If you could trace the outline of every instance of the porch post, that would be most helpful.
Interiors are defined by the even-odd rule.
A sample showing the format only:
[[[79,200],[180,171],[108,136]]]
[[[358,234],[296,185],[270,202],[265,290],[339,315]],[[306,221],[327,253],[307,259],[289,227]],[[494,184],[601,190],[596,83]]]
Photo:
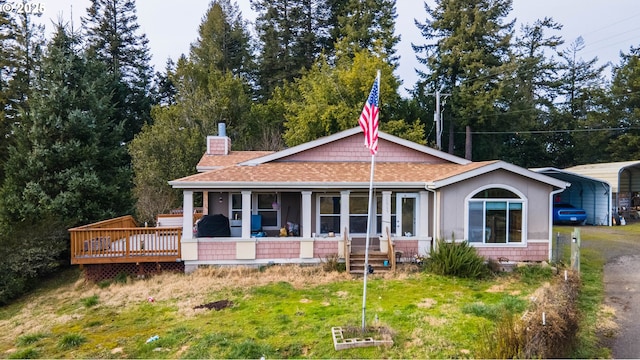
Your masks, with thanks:
[[[203,215],[208,215],[209,213],[209,193],[208,191],[204,191],[203,194]]]
[[[312,234],[311,224],[312,222],[311,196],[312,192],[310,191],[301,191],[302,199],[301,209],[302,217],[302,238],[310,238]]]
[[[242,197],[242,238],[249,239],[251,236],[251,191],[246,190],[241,191]]]
[[[429,236],[429,193],[423,190],[419,192],[419,218],[417,222],[418,230],[417,228],[418,236],[418,251],[420,255],[425,255],[430,252],[431,242]]]
[[[183,239],[193,239],[193,190],[183,190],[183,212],[182,235]]]
[[[349,222],[350,206],[349,208],[350,190],[345,190],[341,192],[341,202],[340,223],[340,227],[339,232],[343,238],[349,234]],[[346,228],[346,235],[344,232]]]
[[[394,233],[395,231],[395,224],[391,224],[391,211],[392,207],[391,201],[391,197],[392,191],[382,191],[382,235],[386,237],[387,235],[387,227],[389,230],[389,234]]]

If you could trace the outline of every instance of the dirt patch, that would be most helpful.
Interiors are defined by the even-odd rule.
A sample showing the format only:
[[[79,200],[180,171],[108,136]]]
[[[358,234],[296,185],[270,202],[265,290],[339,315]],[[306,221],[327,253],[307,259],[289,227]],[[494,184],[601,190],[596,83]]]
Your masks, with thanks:
[[[228,307],[233,306],[233,302],[229,300],[223,299],[225,300],[220,300],[200,305],[194,307],[194,309],[203,309],[205,308],[211,310],[213,309],[217,311],[221,310]]]
[[[430,308],[437,304],[437,301],[433,299],[429,298],[424,298],[426,299],[423,299],[416,305],[420,308]]]

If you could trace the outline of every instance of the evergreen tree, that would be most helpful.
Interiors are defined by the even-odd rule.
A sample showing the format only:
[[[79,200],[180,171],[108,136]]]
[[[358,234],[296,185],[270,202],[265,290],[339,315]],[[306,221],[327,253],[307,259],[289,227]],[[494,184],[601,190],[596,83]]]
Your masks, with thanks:
[[[78,37],[69,33],[59,24],[42,63],[41,78],[35,83],[39,91],[33,93],[30,102],[30,111],[23,121],[14,127],[15,145],[10,148],[10,156],[4,167],[6,176],[0,191],[0,222],[6,226],[17,223],[35,221],[46,218],[59,219],[62,226],[70,227],[123,214],[131,210],[131,201],[129,192],[130,170],[122,165],[127,150],[121,145],[122,126],[113,116],[110,94],[104,66],[89,59],[77,50]]]
[[[330,15],[325,0],[251,0],[252,7],[258,14],[256,21],[256,29],[261,46],[259,53],[257,77],[258,93],[261,98],[267,99],[275,88],[282,85],[286,81],[290,82],[299,77],[303,70],[310,68],[327,43],[329,36],[329,19]]]
[[[126,157],[125,147],[121,146],[122,125],[114,119],[105,66],[92,60],[77,50],[79,38],[67,32],[62,25],[58,25],[54,36],[47,48],[39,74],[34,83],[36,90],[29,97],[29,112],[21,111],[21,121],[13,126],[14,141],[9,149],[9,157],[4,165],[5,177],[0,187],[0,255],[4,260],[0,269],[0,303],[6,303],[26,290],[41,276],[55,270],[63,264],[68,264],[69,239],[67,228],[131,212],[131,202],[129,190],[130,169],[121,165]]]
[[[135,174],[134,180],[138,214],[146,221],[152,221],[157,214],[180,205],[181,201],[180,193],[170,188],[166,181],[192,174],[198,161],[207,147],[203,140],[208,135],[216,135],[219,122],[225,122],[234,149],[246,149],[252,146],[250,123],[251,105],[251,92],[249,81],[251,66],[249,37],[246,25],[236,7],[230,5],[228,0],[217,0],[212,2],[199,28],[199,37],[191,46],[189,57],[182,55],[173,69],[171,64],[167,70],[167,84],[175,93],[171,100],[152,109],[153,125],[148,125],[134,138],[129,147]]]
[[[424,23],[416,22],[427,43],[423,45],[413,45],[414,51],[418,54],[418,61],[426,66],[426,70],[417,72],[421,81],[430,83],[429,88],[452,94],[447,104],[450,120],[448,125],[449,135],[449,152],[454,152],[457,142],[453,135],[456,129],[467,128],[465,157],[479,160],[496,157],[495,150],[498,146],[490,140],[481,142],[482,148],[478,147],[472,150],[470,133],[475,130],[491,130],[500,128],[496,103],[502,95],[503,86],[502,81],[503,66],[510,56],[510,42],[513,31],[513,22],[507,23],[502,22],[511,10],[511,0],[436,0],[436,6],[432,9],[428,4],[424,5],[429,17]]]
[[[237,76],[250,79],[254,70],[250,37],[246,24],[236,3],[231,4],[229,0],[215,0],[211,4],[199,27],[199,38],[191,45],[190,58],[191,62],[199,64],[205,64],[222,71],[228,71]]]
[[[112,82],[109,87],[113,93],[113,100],[115,105],[116,117],[123,121],[125,126],[122,141],[128,142],[138,133],[144,124],[150,122],[150,111],[153,100],[153,70],[149,63],[150,55],[146,35],[138,33],[139,28],[134,0],[91,0],[91,5],[87,10],[87,16],[81,19],[86,32],[86,42],[91,55],[105,64],[108,72],[112,78]]]
[[[45,27],[33,23],[32,14],[25,12],[21,13],[1,12],[0,17],[0,158],[0,165],[6,160],[8,148],[12,141],[11,126],[21,121],[21,111],[28,113],[29,106],[28,101],[34,88],[35,74],[38,70],[44,41],[43,32]],[[3,171],[0,169],[0,182],[3,178]],[[7,2],[0,0],[0,5]]]
[[[555,59],[553,55],[558,53],[558,47],[564,43],[561,37],[552,33],[561,30],[562,26],[550,18],[535,21],[532,25],[522,26],[513,46],[514,51],[507,68],[504,94],[501,106],[504,110],[500,116],[505,118],[503,131],[508,133],[500,136],[503,138],[500,159],[525,167],[535,167],[546,166],[552,162],[551,158],[547,151],[547,147],[550,137],[546,131],[549,129],[551,114],[555,113],[556,99],[560,96],[562,83],[559,76],[561,65]]]
[[[553,135],[548,143],[548,150],[551,154],[553,164],[557,167],[567,167],[575,165],[584,160],[591,158],[593,154],[601,151],[590,147],[598,142],[590,143],[596,139],[597,133],[583,133],[577,132],[583,130],[596,129],[601,126],[590,122],[600,117],[598,114],[595,119],[590,115],[599,112],[604,94],[604,83],[603,72],[607,66],[597,66],[598,57],[585,61],[578,54],[584,47],[583,39],[579,36],[561,55],[565,62],[561,80],[560,94],[564,97],[557,107],[557,112],[551,119],[549,126],[550,130],[554,131]],[[601,158],[603,154],[597,154],[595,158]],[[562,130],[573,130],[566,132]]]
[[[346,5],[339,8],[341,12],[338,16],[338,25],[334,34],[336,41],[343,41],[353,51],[360,49],[366,49],[372,52],[382,52],[396,70],[399,58],[396,54],[396,46],[400,40],[400,36],[395,35],[395,22],[397,17],[396,8],[396,0],[350,0]]]
[[[621,60],[620,64],[614,67],[614,74],[611,86],[611,97],[612,103],[609,107],[610,116],[615,125],[620,130],[610,135],[610,144],[606,149],[611,157],[611,161],[616,161],[635,160],[640,159],[640,46],[636,47],[631,47],[628,53],[621,53]]]
[[[354,56],[350,54],[338,55],[335,67],[326,60],[320,61],[300,78],[278,90],[272,100],[273,103],[279,103],[284,112],[285,124],[285,132],[283,136],[286,144],[292,146],[357,126],[357,120],[373,83],[377,70],[381,70],[380,101],[380,125],[382,130],[407,131],[406,123],[394,122],[387,129],[387,121],[394,119],[393,114],[389,109],[391,104],[397,104],[399,97],[397,90],[400,81],[393,74],[393,67],[386,59],[372,54],[367,50],[359,50]],[[406,133],[400,136],[406,137]]]

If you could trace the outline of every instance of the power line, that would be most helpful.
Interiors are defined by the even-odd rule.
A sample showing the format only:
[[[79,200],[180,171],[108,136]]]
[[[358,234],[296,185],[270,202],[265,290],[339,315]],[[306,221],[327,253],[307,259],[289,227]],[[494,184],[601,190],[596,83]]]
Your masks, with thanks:
[[[472,132],[472,134],[533,134],[556,133],[563,133],[586,132],[613,131],[617,131],[636,130],[640,129],[640,127],[626,127],[624,128],[609,128],[587,129],[577,129],[555,130],[536,130],[514,131],[480,131]],[[465,134],[465,132],[455,132],[461,134]]]

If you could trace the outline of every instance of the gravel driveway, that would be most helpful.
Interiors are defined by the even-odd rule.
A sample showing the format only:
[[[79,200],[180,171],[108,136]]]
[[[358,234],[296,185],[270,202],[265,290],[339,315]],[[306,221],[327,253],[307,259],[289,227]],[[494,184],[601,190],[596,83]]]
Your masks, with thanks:
[[[616,320],[619,330],[616,335],[609,343],[612,350],[612,356],[616,359],[640,359],[640,234],[634,234],[630,236],[630,232],[622,232],[618,227],[584,227],[580,229],[583,234],[593,232],[602,232],[612,235],[607,242],[583,240],[583,246],[595,248],[604,254],[606,261],[604,268],[605,304],[615,309]]]

